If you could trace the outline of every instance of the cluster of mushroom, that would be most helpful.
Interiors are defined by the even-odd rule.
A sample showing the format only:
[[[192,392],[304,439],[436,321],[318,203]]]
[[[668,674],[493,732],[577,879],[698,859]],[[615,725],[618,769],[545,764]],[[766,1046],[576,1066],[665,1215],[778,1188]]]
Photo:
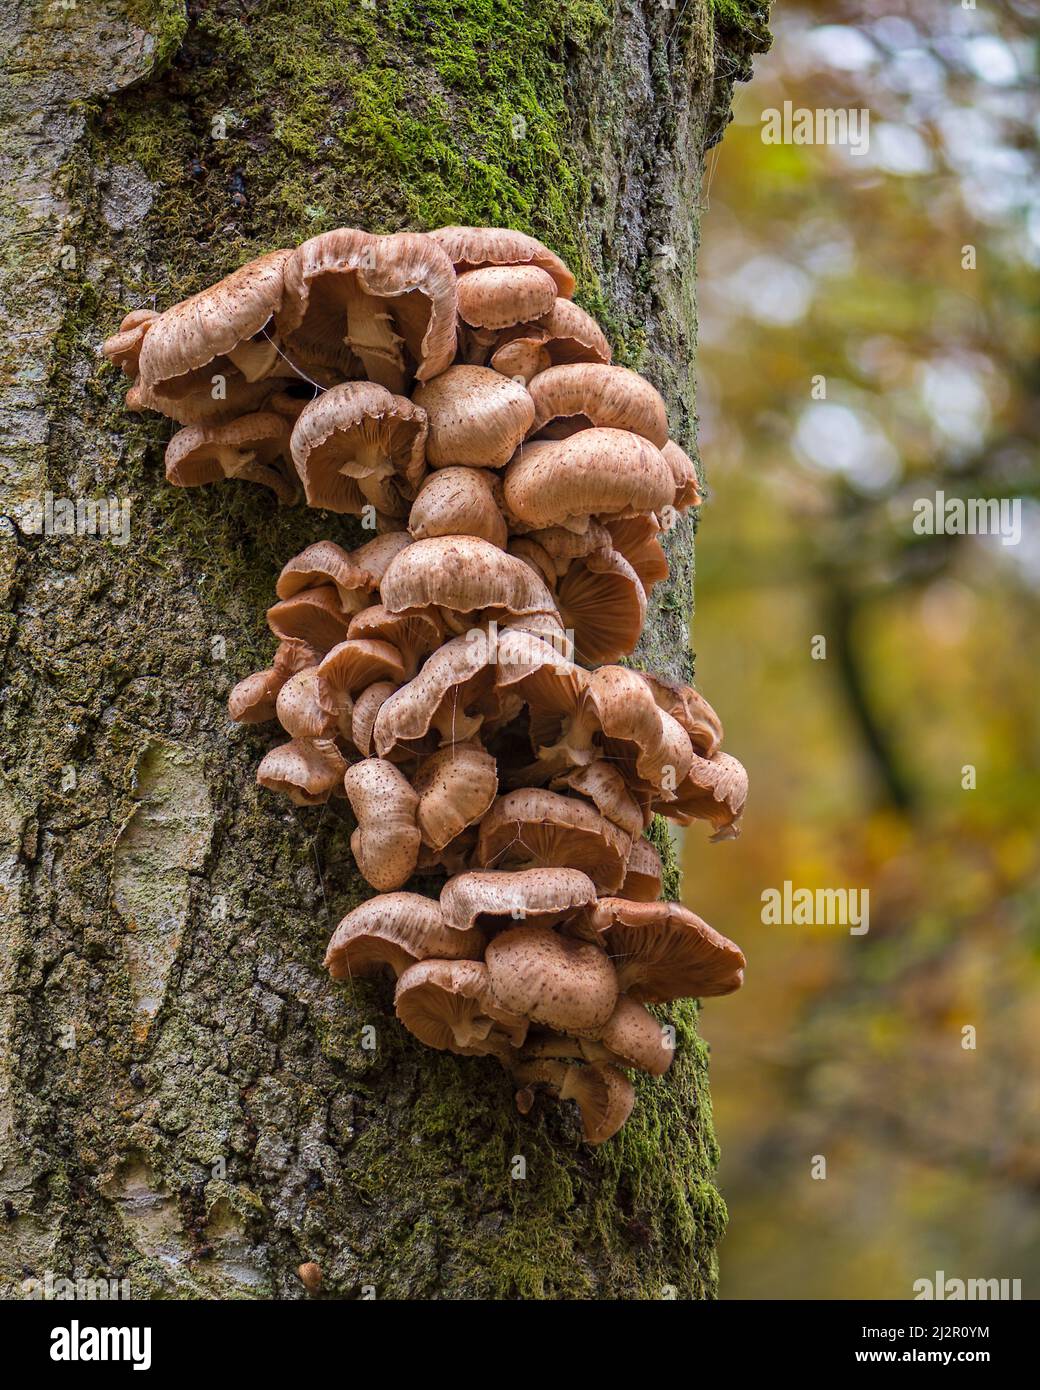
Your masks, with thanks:
[[[639,374],[614,364],[600,327],[571,301],[575,281],[563,262],[536,239],[506,229],[451,228],[383,237],[344,228],[261,258],[162,315],[135,310],[103,349],[133,380],[128,405],[162,411],[183,425],[166,449],[167,479],[185,487],[237,477],[270,486],[280,500],[359,517],[377,534],[354,551],[323,539],[284,566],[267,620],[277,643],[271,666],[235,686],[229,712],[240,723],[279,722],[288,737],[262,759],[257,781],[305,806],[346,794],[358,823],[350,843],[362,875],[379,893],[339,923],[325,961],[336,979],[393,969],[398,1017],[424,1043],[463,1055],[494,1054],[515,1077],[522,1112],[539,1086],[578,1102],[586,1140],[601,1143],[625,1123],[634,1097],[625,1067],[662,1075],[672,1060],[671,1036],[645,1005],[738,989],[745,963],[738,948],[680,905],[661,901],[661,860],[644,833],[656,812],[682,824],[705,819],[720,838],[736,834],[748,787],[743,767],[721,749],[721,722],[696,690],[617,663],[637,645],[651,588],[669,573],[659,535],[698,499],[694,465],[669,435],[663,399]],[[416,873],[448,876],[439,900],[399,890]]]

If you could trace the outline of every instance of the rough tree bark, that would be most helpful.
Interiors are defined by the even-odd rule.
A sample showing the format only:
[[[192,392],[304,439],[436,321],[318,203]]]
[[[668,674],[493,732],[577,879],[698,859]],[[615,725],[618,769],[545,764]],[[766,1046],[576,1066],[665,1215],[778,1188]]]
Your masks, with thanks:
[[[621,361],[640,367],[667,395],[675,437],[693,444],[694,263],[705,152],[726,125],[732,84],[765,41],[763,6],[751,0],[602,0],[190,0],[67,0],[16,0],[1,16],[4,201],[0,511],[16,521],[42,496],[129,499],[130,541],[25,534],[8,522],[0,539],[3,596],[0,1017],[0,1287],[19,1298],[24,1278],[128,1278],[136,1297],[304,1297],[295,1267],[316,1259],[331,1297],[704,1297],[713,1294],[724,1207],[711,1179],[717,1157],[695,1006],[675,1008],[680,1056],[668,1080],[643,1082],[631,1123],[602,1151],[583,1147],[573,1118],[552,1107],[522,1119],[494,1062],[432,1054],[393,1021],[387,986],[331,986],[319,964],[332,925],[366,893],[351,866],[346,810],[290,811],[254,786],[255,766],[273,736],[229,725],[224,700],[233,681],[268,662],[264,611],[283,560],[319,535],[359,541],[342,519],[282,510],[246,484],[180,494],[162,484],[160,464],[168,423],[123,412],[124,379],[97,359],[97,346],[130,306],[172,303],[252,256],[340,224],[382,231],[466,221],[511,224],[539,234],[577,269],[582,302],[605,321]],[[641,658],[688,677],[693,525],[670,536],[673,581],[656,600]],[[375,1026],[376,1049],[362,1047],[363,1026]]]

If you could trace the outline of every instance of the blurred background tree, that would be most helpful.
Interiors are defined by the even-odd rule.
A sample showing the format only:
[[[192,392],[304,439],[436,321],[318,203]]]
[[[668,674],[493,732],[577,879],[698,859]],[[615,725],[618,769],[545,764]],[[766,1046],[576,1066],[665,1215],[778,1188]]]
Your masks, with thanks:
[[[684,841],[688,902],[744,946],[751,962],[744,992],[705,1013],[723,1158],[721,1182],[734,1218],[721,1255],[724,1297],[909,1297],[919,1277],[1021,1277],[1024,1297],[1040,1296],[1040,877],[1037,662],[1040,609],[1040,510],[1036,448],[1040,186],[1036,178],[1035,5],[987,0],[828,0],[773,8],[774,46],[742,93],[734,125],[712,156],[701,257],[700,440],[710,486],[698,543],[698,684],[726,717],[727,746],[750,766],[752,793],[741,841],[713,845],[693,826]],[[761,893],[790,879],[798,887],[854,887],[870,891],[870,932],[853,937],[838,927],[762,926]],[[915,535],[914,503],[941,490],[949,497],[1022,499],[1022,537]],[[763,111],[793,107],[870,109],[870,148],[763,143]],[[826,660],[812,659],[815,636],[826,637]],[[826,1179],[813,1178],[814,1156],[826,1158]]]

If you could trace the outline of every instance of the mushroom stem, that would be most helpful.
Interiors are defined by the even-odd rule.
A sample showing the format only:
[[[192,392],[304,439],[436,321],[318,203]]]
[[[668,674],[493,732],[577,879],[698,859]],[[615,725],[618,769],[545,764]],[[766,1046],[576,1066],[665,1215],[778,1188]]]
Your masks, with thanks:
[[[381,301],[365,292],[358,283],[356,274],[346,277],[345,295],[347,314],[347,331],[343,342],[361,359],[368,377],[394,393],[400,393],[406,389],[407,383],[402,338],[395,332],[392,317],[380,308]]]

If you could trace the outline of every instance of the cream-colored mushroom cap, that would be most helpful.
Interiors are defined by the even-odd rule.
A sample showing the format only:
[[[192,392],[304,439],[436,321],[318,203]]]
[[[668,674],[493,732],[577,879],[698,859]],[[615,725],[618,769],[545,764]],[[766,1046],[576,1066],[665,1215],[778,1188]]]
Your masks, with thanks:
[[[370,758],[350,766],[345,775],[344,786],[359,825],[351,837],[351,848],[360,871],[367,882],[380,891],[396,890],[414,873],[420,845],[420,835],[416,821],[418,797],[400,770],[387,760]]]
[[[281,331],[303,346],[342,343],[363,365],[367,378],[396,393],[406,389],[413,375],[420,381],[428,380],[448,368],[455,353],[457,304],[454,273],[448,257],[427,237],[412,233],[376,236],[354,229],[336,229],[307,240],[293,252],[285,271],[285,304],[277,320]]]
[[[635,838],[620,892],[621,897],[636,901],[655,902],[661,897],[663,873],[660,855],[656,848],[644,838]]]
[[[706,997],[730,993],[741,987],[746,960],[739,947],[680,904],[663,902],[643,903],[608,897],[601,900],[585,914],[589,926],[595,931],[615,964],[620,991],[641,1003],[667,1002],[681,997]]]
[[[736,838],[739,834],[739,823],[747,800],[748,788],[747,772],[738,760],[725,752],[718,751],[709,758],[694,757],[688,774],[676,787],[675,796],[667,804],[655,802],[652,808],[685,825],[696,819],[707,820],[714,828],[713,840]]]
[[[383,604],[393,613],[434,607],[458,614],[471,614],[491,610],[516,616],[543,612],[556,613],[554,598],[526,564],[479,537],[436,537],[418,541],[403,551],[389,564],[380,587]]]
[[[429,430],[425,456],[431,467],[468,466],[496,469],[507,463],[534,422],[534,405],[524,386],[488,368],[464,364],[454,366],[412,393],[414,402],[426,412]]]
[[[517,871],[468,871],[450,878],[441,891],[440,904],[446,920],[462,930],[478,925],[486,928],[505,927],[521,922],[530,925],[555,926],[581,908],[596,902],[596,889],[591,879],[579,870],[564,868],[539,868]]]
[[[459,316],[466,324],[479,329],[501,330],[536,319],[550,311],[556,300],[556,284],[548,272],[534,265],[488,267],[463,273],[458,277],[457,286]]]
[[[420,763],[414,778],[414,788],[419,797],[417,822],[424,844],[435,850],[443,849],[469,826],[480,820],[490,807],[498,791],[497,760],[477,743],[455,743],[441,748]]]
[[[257,783],[267,789],[285,794],[297,805],[317,805],[326,802],[332,794],[341,788],[346,763],[332,739],[303,740],[295,739],[269,751],[262,760],[257,771]]]
[[[658,448],[637,434],[610,428],[589,428],[562,440],[533,442],[522,446],[505,472],[504,496],[507,512],[534,529],[561,526],[585,531],[589,516],[605,518],[657,511],[670,502],[673,488],[671,474]]]
[[[394,892],[379,895],[365,902],[344,917],[330,940],[324,963],[333,979],[342,979],[375,974],[388,965],[399,977],[412,963],[429,958],[448,959],[479,959],[484,951],[484,936],[478,931],[460,932],[446,924],[436,901],[414,893]]]
[[[336,590],[332,585],[321,585],[303,590],[269,608],[266,617],[271,631],[281,639],[300,639],[323,654],[345,638],[349,622],[348,615],[343,612]]]
[[[610,1018],[600,1033],[598,1041],[613,1054],[612,1060],[623,1066],[632,1066],[656,1076],[665,1075],[674,1057],[674,1031],[664,1026],[644,1006],[626,995],[621,995]]]
[[[446,252],[459,275],[488,266],[534,265],[548,272],[555,282],[560,296],[569,300],[573,295],[575,286],[574,278],[563,261],[534,237],[508,228],[484,228],[452,225],[443,227],[427,233]]]
[[[285,266],[292,252],[284,250],[267,254],[251,262],[192,297],[165,311],[151,324],[140,347],[139,372],[143,386],[176,397],[197,386],[199,374],[209,366],[216,372],[225,367],[224,357],[250,382],[266,376],[278,358],[273,342],[261,333],[282,303]]]
[[[494,475],[482,469],[467,467],[448,467],[435,471],[427,476],[410,511],[408,522],[409,532],[415,540],[454,535],[479,537],[504,550],[508,539],[507,525],[495,497]]]
[[[178,431],[169,442],[165,456],[166,480],[175,486],[192,487],[235,478],[258,483],[271,489],[283,505],[297,500],[299,489],[285,462],[289,454],[289,426],[285,418],[273,412],[261,412],[243,416],[224,425],[193,425]]]
[[[500,796],[481,823],[475,862],[480,868],[506,868],[517,866],[577,868],[588,875],[600,891],[613,892],[620,886],[631,847],[631,837],[609,821],[585,801],[536,788],[522,788]]]
[[[428,959],[412,965],[400,976],[395,993],[395,1008],[399,1019],[417,1038],[428,1046],[462,1055],[508,1055],[509,1050],[522,1044],[527,1032],[527,1020],[495,1007],[489,1000],[487,967],[481,962]]]
[[[577,363],[552,367],[538,374],[530,383],[529,392],[535,406],[535,417],[530,431],[534,436],[561,438],[588,427],[607,427],[631,431],[647,439],[660,449],[668,440],[667,414],[660,394],[639,374],[627,368],[596,363]],[[669,476],[673,478],[670,502],[676,489],[670,465]]]
[[[403,396],[396,395],[373,382],[347,382],[322,393],[303,409],[294,426],[291,438],[292,458],[303,483],[309,505],[342,513],[361,514],[366,504],[389,516],[405,516],[423,475],[426,434],[426,413]]]
[[[487,945],[485,956],[488,972],[491,1001],[498,1007],[567,1033],[594,1033],[603,1027],[613,1012],[618,996],[617,976],[607,954],[594,943],[561,936],[549,926],[515,926],[498,934]]]

